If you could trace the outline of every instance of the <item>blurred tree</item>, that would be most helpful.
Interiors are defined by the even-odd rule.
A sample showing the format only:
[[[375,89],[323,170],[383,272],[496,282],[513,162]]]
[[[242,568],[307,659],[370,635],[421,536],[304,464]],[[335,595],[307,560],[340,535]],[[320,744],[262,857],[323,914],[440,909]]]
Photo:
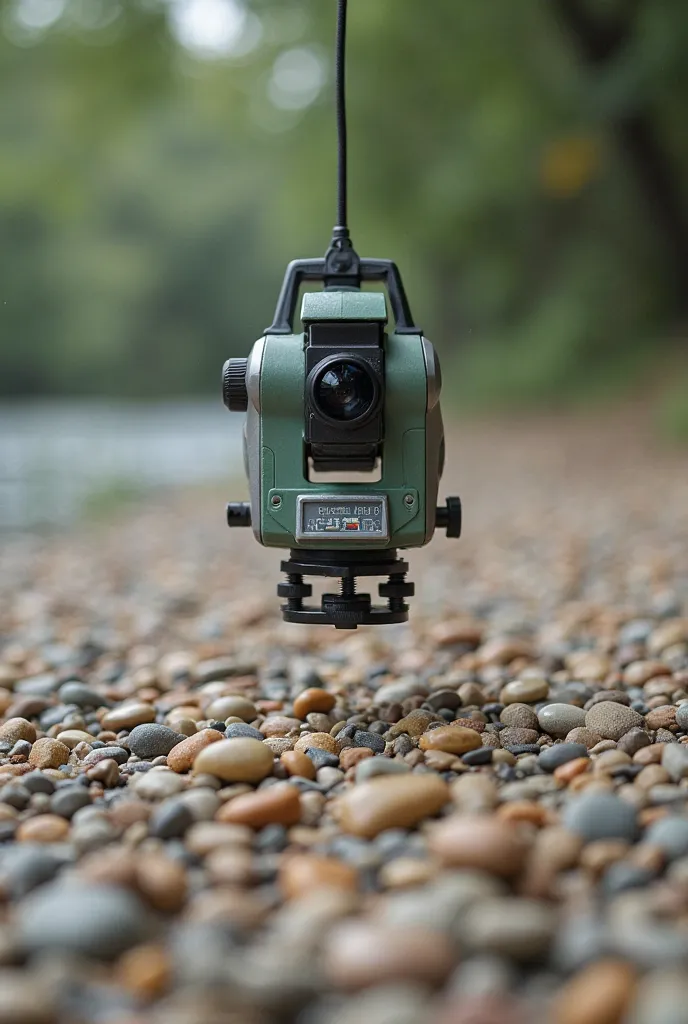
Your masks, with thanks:
[[[165,393],[212,388],[224,356],[244,351],[270,318],[279,277],[288,258],[324,252],[334,218],[334,127],[329,79],[335,4],[316,0],[13,0],[2,13],[6,37],[0,43],[0,139],[5,157],[0,172],[0,388],[5,394],[47,392]],[[629,376],[654,356],[658,339],[673,339],[688,296],[688,138],[682,127],[688,91],[688,8],[683,0],[494,0],[490,5],[438,0],[428,7],[391,0],[351,0],[349,22],[350,210],[354,242],[365,255],[393,255],[402,267],[419,321],[448,355],[462,353],[449,377],[469,399],[528,399],[592,389]],[[213,47],[208,30],[228,31],[229,45]]]

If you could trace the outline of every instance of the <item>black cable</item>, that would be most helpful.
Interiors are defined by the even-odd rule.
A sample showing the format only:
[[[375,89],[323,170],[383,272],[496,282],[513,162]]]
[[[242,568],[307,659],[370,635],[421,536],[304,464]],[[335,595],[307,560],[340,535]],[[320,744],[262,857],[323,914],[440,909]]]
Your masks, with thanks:
[[[347,138],[345,92],[345,52],[346,30],[347,0],[338,0],[335,53],[335,75],[337,142],[337,227],[345,229],[348,235],[347,190]]]

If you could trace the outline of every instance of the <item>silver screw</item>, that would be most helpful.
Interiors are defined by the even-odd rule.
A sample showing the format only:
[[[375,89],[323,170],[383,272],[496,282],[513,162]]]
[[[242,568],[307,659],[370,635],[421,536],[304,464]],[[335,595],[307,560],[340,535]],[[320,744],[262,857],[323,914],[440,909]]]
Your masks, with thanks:
[[[271,504],[276,508],[280,506],[282,502],[281,496],[277,495],[273,495],[271,499]]]
[[[404,502],[407,506],[411,506],[414,504],[415,498],[414,500],[414,495],[409,493],[404,496]]]

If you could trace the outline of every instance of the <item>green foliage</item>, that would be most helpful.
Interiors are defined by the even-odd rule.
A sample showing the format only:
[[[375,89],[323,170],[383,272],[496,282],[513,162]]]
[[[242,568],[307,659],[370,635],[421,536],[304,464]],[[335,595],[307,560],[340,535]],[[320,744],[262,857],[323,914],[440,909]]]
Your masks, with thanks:
[[[354,242],[364,254],[393,256],[401,266],[417,318],[441,348],[449,381],[471,402],[535,401],[620,387],[657,357],[657,338],[672,337],[688,302],[688,135],[684,130],[688,90],[688,8],[683,0],[549,0],[403,4],[396,0],[350,0],[349,13],[350,211]],[[292,70],[317,59],[329,76],[335,0],[251,0],[263,30],[259,43],[246,54],[203,60],[174,39],[170,24],[177,0],[66,0],[62,17],[43,31],[27,31],[16,19],[23,0],[11,0],[2,12],[5,34],[0,43],[0,394],[83,393],[156,395],[213,390],[224,357],[244,353],[270,318],[284,265],[290,257],[323,253],[334,218],[334,133],[330,76],[311,104],[276,89],[276,66],[292,50]],[[590,60],[587,39],[565,17],[573,7],[594,30],[613,28],[621,40],[604,59]]]

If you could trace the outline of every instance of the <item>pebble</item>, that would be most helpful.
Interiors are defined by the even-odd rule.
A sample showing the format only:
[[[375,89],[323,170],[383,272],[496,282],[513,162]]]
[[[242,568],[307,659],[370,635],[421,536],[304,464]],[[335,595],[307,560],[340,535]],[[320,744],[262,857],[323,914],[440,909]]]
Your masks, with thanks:
[[[420,737],[419,746],[421,750],[441,750],[458,756],[481,746],[482,742],[480,734],[471,729],[458,726],[442,726],[436,729],[429,730]]]
[[[108,706],[109,702],[104,695],[80,682],[70,681],[63,684],[58,691],[58,696],[62,702],[67,705],[71,704],[86,708],[98,708],[104,706]]]
[[[591,708],[585,715],[585,726],[605,739],[618,740],[632,729],[642,727],[644,723],[642,715],[628,707],[611,701],[602,701]]]
[[[319,889],[331,889],[358,892],[359,884],[358,872],[351,866],[337,859],[309,854],[295,854],[284,859],[281,865],[279,875],[279,885],[286,898],[292,900],[307,896]]]
[[[582,837],[589,842],[601,839],[622,839],[630,842],[636,838],[638,831],[636,812],[633,806],[610,793],[602,792],[590,792],[577,797],[566,806],[563,816],[563,824],[572,832]]]
[[[231,717],[237,718],[249,723],[255,720],[257,716],[257,709],[251,701],[240,695],[225,695],[211,702],[206,709],[206,714],[210,718],[224,721]]]
[[[688,818],[673,815],[669,815],[654,822],[647,831],[644,838],[647,844],[658,847],[670,861],[688,855]]]
[[[321,688],[311,687],[302,691],[294,701],[293,708],[294,716],[299,719],[305,720],[308,714],[315,713],[322,713],[327,714],[334,708],[336,701],[334,695]]]
[[[64,840],[69,832],[69,825],[65,818],[54,814],[41,814],[24,821],[18,828],[16,832],[16,839],[20,842],[54,843]]]
[[[361,921],[343,923],[331,931],[325,950],[325,968],[328,978],[335,987],[345,989],[359,989],[375,984],[413,981],[433,985],[442,982],[450,972],[453,962],[452,949],[446,938],[430,930],[416,929],[396,930]]]
[[[508,705],[516,703],[533,703],[547,698],[549,691],[549,685],[546,679],[540,678],[514,680],[509,683],[501,690],[499,699],[503,704]]]
[[[278,824],[288,826],[294,825],[300,820],[301,814],[300,793],[296,787],[287,783],[279,783],[266,789],[238,796],[223,805],[215,815],[218,821],[245,825],[258,830],[269,824]]]
[[[168,755],[175,745],[181,742],[183,738],[180,734],[166,726],[157,724],[147,723],[136,726],[129,734],[127,742],[131,751],[143,760],[152,760],[157,757]]]
[[[688,744],[679,745],[677,744],[665,744],[662,756],[662,766],[674,782],[678,782],[682,779],[688,778]]]
[[[314,780],[316,775],[316,768],[311,759],[303,752],[292,750],[288,750],[283,753],[280,758],[280,762],[284,767],[289,775],[302,777],[310,780]]]
[[[238,738],[217,742],[205,747],[195,758],[193,768],[195,773],[207,773],[228,782],[239,782],[258,783],[273,772],[273,752],[261,742],[250,738]]]
[[[264,737],[260,731],[245,723],[232,723],[225,728],[224,733],[225,738],[229,739],[241,737],[247,737],[255,739],[262,742]]]
[[[541,729],[546,733],[557,738],[565,738],[574,728],[583,728],[588,726],[586,711],[582,709],[569,704],[553,703],[541,708],[537,715],[537,719]]]
[[[359,836],[372,837],[389,828],[410,828],[439,811],[449,799],[450,794],[447,785],[436,775],[402,774],[375,778],[362,782],[341,797],[338,803],[339,824],[344,831]]]
[[[517,827],[487,816],[467,814],[449,816],[434,828],[429,837],[429,848],[445,864],[453,868],[472,868],[486,871],[500,877],[509,878],[519,874],[525,865],[529,845],[522,836]]]
[[[555,911],[543,902],[524,898],[494,898],[482,901],[467,910],[463,920],[464,940],[469,949],[475,952],[493,954],[525,962],[536,960],[545,954],[555,934],[557,920]]]
[[[364,730],[357,730],[353,738],[353,742],[355,747],[371,749],[374,753],[382,753],[385,749],[385,741],[380,735]]]
[[[37,769],[58,768],[68,762],[70,754],[70,748],[57,740],[46,737],[34,741],[29,758],[29,763]]]
[[[21,915],[17,923],[19,941],[28,954],[51,953],[72,953],[88,957],[106,960],[113,958],[147,937],[150,925],[144,908],[136,896],[122,888],[59,882],[43,886],[23,902]]]
[[[566,742],[553,745],[542,750],[538,758],[538,764],[545,772],[553,772],[558,768],[573,760],[588,757],[588,752],[586,746],[581,743],[576,743]]]
[[[681,731],[688,732],[688,700],[677,707],[676,714],[676,724]]]
[[[167,766],[177,773],[184,773],[191,769],[198,754],[210,744],[219,742],[222,738],[222,734],[212,729],[203,729],[191,736],[175,744],[167,755]]]
[[[179,798],[173,798],[158,804],[149,819],[149,834],[165,840],[183,836],[194,821],[194,816],[189,806]]]
[[[415,709],[402,718],[390,728],[389,733],[390,737],[393,738],[406,734],[414,738],[420,737],[427,729],[430,724],[442,720],[434,713],[419,709]]]
[[[336,739],[327,733],[317,732],[319,733],[307,733],[300,737],[295,746],[295,750],[301,752],[305,752],[311,749],[323,750],[324,752],[337,755],[339,751],[339,747]]]
[[[552,1024],[621,1024],[632,1002],[637,981],[637,976],[631,965],[621,960],[603,959],[586,967],[567,982],[555,998],[552,1016]]]
[[[126,729],[133,729],[139,725],[154,722],[156,717],[155,708],[150,704],[138,702],[138,703],[125,704],[107,712],[100,721],[103,729],[115,732]]]
[[[16,717],[6,720],[0,727],[0,741],[13,745],[19,740],[25,740],[32,743],[36,740],[36,730],[34,725],[30,722],[20,717]]]
[[[410,770],[410,766],[403,761],[382,756],[375,756],[366,759],[357,764],[356,769],[356,782],[361,783],[369,779],[383,775],[400,775],[407,774]]]

